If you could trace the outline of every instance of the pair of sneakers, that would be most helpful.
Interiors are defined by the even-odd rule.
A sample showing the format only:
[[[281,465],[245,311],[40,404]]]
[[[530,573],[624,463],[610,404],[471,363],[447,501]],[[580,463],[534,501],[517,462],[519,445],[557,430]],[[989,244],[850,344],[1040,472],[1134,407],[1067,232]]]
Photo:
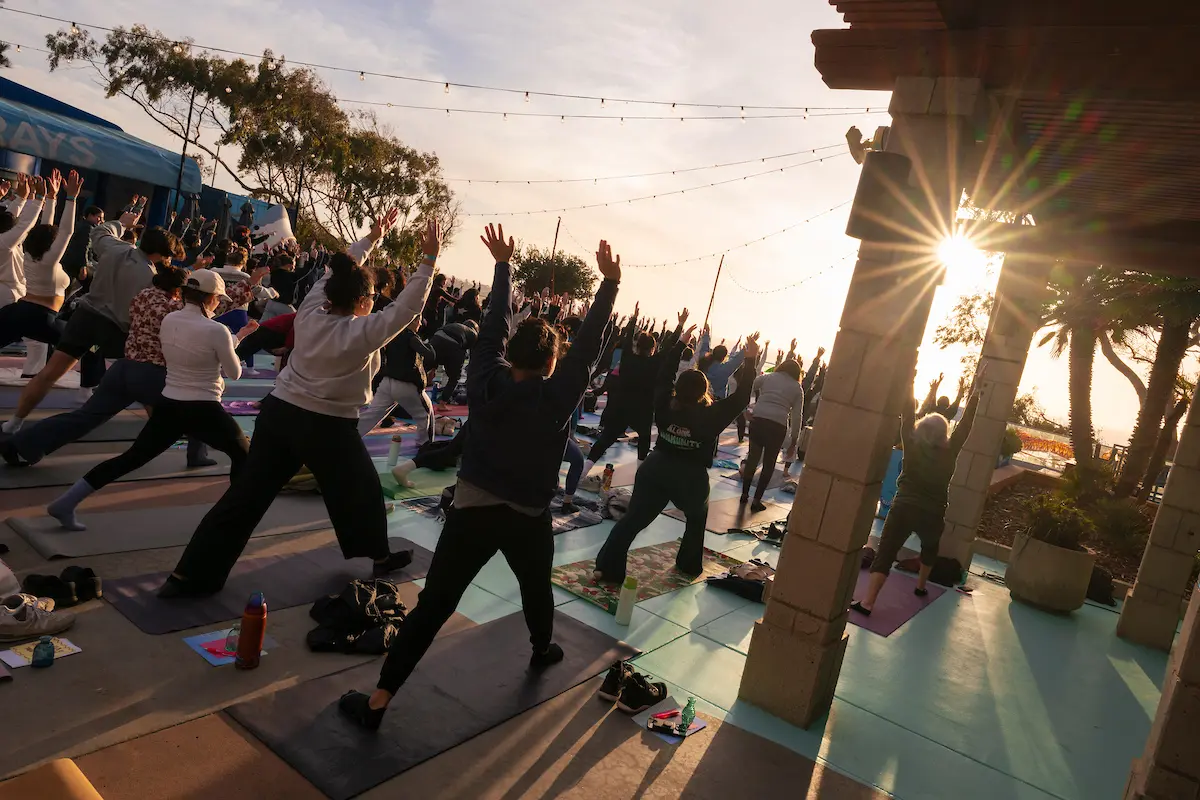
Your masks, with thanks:
[[[67,608],[102,597],[102,581],[91,568],[72,566],[64,569],[59,576],[38,574],[29,574],[22,582],[22,592],[41,598],[51,598],[58,609]]]
[[[73,615],[54,611],[55,601],[49,598],[39,598],[29,594],[22,593],[9,596],[0,603],[0,642],[12,643],[35,639],[45,635],[53,635],[69,629],[75,620]]]
[[[598,696],[605,701],[614,702],[620,710],[629,714],[637,714],[650,708],[666,699],[668,692],[665,684],[660,682],[651,682],[646,675],[636,672],[628,662],[618,661],[611,666],[598,692]]]

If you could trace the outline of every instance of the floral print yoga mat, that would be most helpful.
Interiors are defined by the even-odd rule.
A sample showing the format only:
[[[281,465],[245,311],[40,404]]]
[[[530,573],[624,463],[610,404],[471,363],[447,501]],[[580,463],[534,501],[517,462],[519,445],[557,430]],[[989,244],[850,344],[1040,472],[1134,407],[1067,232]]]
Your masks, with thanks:
[[[726,572],[742,562],[720,553],[704,548],[703,573],[692,578],[676,570],[675,563],[679,542],[673,541],[631,550],[628,555],[627,574],[638,579],[637,602],[669,593]],[[615,613],[621,586],[595,582],[592,577],[595,559],[555,567],[552,572],[552,582],[567,591],[593,603],[611,613]]]

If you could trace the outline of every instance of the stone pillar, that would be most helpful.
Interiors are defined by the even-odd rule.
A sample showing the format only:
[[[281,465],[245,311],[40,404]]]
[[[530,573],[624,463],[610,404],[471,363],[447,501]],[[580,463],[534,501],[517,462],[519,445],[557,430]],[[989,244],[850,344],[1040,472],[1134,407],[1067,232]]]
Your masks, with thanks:
[[[904,153],[913,161],[910,182],[933,210],[905,244],[862,243],[830,359],[821,402],[764,616],[755,626],[740,687],[740,698],[804,728],[829,710],[848,639],[846,628],[848,607],[861,565],[860,551],[868,538],[891,450],[897,438],[901,402],[912,402],[912,376],[934,293],[942,273],[935,251],[957,208],[965,180],[958,170],[959,159],[972,141],[968,121],[979,95],[978,80],[899,79],[890,108],[894,121],[885,149]]]
[[[1042,304],[1049,294],[1048,281],[1052,263],[1049,259],[1009,255],[1004,261],[980,361],[987,366],[988,391],[979,407],[974,425],[958,460],[950,489],[945,528],[940,547],[940,555],[956,558],[966,569],[972,560],[977,530],[1032,340],[1040,325]]]
[[[1183,598],[1190,578],[1200,540],[1200,402],[1192,402],[1176,454],[1133,589],[1125,601],[1116,633],[1125,639],[1162,650],[1169,650],[1178,625]]]
[[[1125,800],[1194,800],[1200,796],[1200,589],[1193,593],[1179,638],[1171,652],[1160,701],[1143,756],[1135,760],[1124,794]]]

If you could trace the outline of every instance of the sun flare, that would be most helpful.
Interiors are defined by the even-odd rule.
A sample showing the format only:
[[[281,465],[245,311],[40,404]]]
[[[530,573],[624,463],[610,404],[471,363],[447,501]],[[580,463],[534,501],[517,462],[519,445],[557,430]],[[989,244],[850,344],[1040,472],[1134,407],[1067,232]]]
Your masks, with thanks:
[[[946,267],[946,284],[966,288],[976,287],[988,281],[988,254],[975,246],[970,239],[960,234],[955,234],[943,240],[937,250],[938,257]]]

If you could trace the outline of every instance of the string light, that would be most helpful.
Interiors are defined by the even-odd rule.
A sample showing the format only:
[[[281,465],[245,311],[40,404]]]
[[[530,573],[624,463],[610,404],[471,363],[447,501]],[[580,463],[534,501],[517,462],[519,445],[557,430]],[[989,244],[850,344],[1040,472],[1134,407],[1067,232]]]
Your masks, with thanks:
[[[846,260],[856,255],[858,251],[854,250],[850,252],[818,271],[808,275],[798,281],[782,286],[766,290],[752,289],[739,282],[734,274],[729,275],[731,282],[741,290],[751,294],[762,295],[772,294],[796,288],[829,272]]]
[[[172,49],[175,54],[179,54],[182,53],[183,49],[177,42]]]
[[[364,72],[360,71],[358,76],[360,81],[365,81],[366,77]]]
[[[282,93],[277,93],[276,95],[276,99],[278,100],[282,100],[284,98],[283,97]]]
[[[225,92],[228,94],[232,92],[232,88],[227,86],[225,88]]]
[[[600,102],[600,106],[603,110],[606,106],[606,103],[604,98],[601,98]]]
[[[451,85],[464,89],[565,99],[601,101],[601,96],[576,93],[527,90],[508,87],[447,81],[408,75],[363,70],[358,68],[299,61],[294,61],[297,66],[338,72],[368,74],[377,77],[416,83],[435,84],[442,83],[447,94]],[[749,110],[792,111],[800,112],[805,107],[781,105],[759,105],[732,103],[681,102],[653,99],[631,98],[612,98],[613,102],[637,105],[707,109],[730,109],[743,107]],[[69,23],[72,35],[81,32],[76,23],[67,19],[15,8],[0,7],[0,11],[62,23]],[[253,53],[207,45],[196,45],[207,51],[245,58],[260,59],[262,53]],[[115,31],[113,27],[86,22],[84,27],[107,32]],[[857,110],[844,107],[808,107],[809,111]],[[168,37],[147,35],[143,39],[172,42]]]
[[[21,45],[17,44],[16,46],[15,44],[15,52],[20,53],[21,51]]]
[[[167,81],[170,82],[174,82],[175,79],[174,76],[168,75],[167,77]]]
[[[276,70],[276,62],[272,59],[267,61],[267,70],[272,71]]]
[[[752,174],[685,188],[648,195],[600,203],[594,203],[568,207],[527,211],[468,213],[463,216],[476,217],[503,217],[526,216],[547,213],[556,213],[606,207],[614,203],[630,203],[655,199],[666,196],[679,195],[747,180],[751,178],[780,173],[793,168],[821,162],[824,158],[818,158]]]
[[[530,94],[527,90],[524,95],[525,103],[529,104],[530,100]]]

